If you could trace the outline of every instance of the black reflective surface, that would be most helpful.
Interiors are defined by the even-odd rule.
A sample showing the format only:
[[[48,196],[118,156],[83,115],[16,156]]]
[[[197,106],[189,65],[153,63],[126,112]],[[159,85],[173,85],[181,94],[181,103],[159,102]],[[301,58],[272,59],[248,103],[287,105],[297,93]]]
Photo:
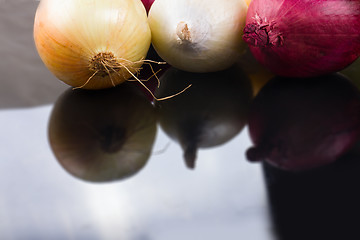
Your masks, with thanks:
[[[322,168],[303,173],[293,173],[280,170],[268,164],[264,163],[263,168],[265,175],[269,203],[276,239],[283,240],[291,239],[295,240],[306,239],[356,239],[360,238],[360,233],[357,219],[360,213],[359,200],[360,202],[360,194],[358,190],[360,165],[359,146],[358,146],[334,163]]]
[[[134,82],[129,82],[130,88],[137,87],[135,100],[122,90],[129,88],[125,85],[109,91],[117,93],[105,100],[100,97],[112,95],[70,90],[48,72],[38,58],[32,39],[32,21],[38,1],[5,1],[0,7],[0,55],[5,57],[0,63],[1,79],[3,86],[0,91],[0,140],[2,144],[0,155],[0,239],[90,239],[153,240],[202,239],[215,240],[222,239],[277,240],[316,239],[360,239],[357,224],[359,195],[357,191],[360,173],[359,164],[359,143],[328,165],[308,171],[292,172],[281,170],[264,162],[250,163],[245,156],[246,150],[253,145],[249,135],[247,122],[248,112],[252,101],[251,92],[257,93],[271,76],[266,70],[248,67],[242,59],[237,67],[243,77],[234,77],[238,73],[201,75],[176,72],[171,78],[171,68],[162,75],[162,83],[156,93],[167,95],[177,92],[189,83],[194,84],[181,95],[165,101],[151,104],[149,95]],[[133,141],[128,148],[123,148],[130,138],[126,137],[124,124],[135,125],[144,122],[151,125],[147,147],[137,140]],[[118,149],[125,150],[127,155],[143,153],[146,148],[151,153],[137,167],[131,168],[132,164],[124,164],[131,170],[129,174],[111,175],[118,169],[123,169],[123,156],[117,157]],[[52,145],[53,121],[61,120],[56,130],[69,150],[59,157]],[[186,146],[181,139],[197,149],[195,168],[189,169],[184,163],[184,150]],[[110,172],[110,178],[82,178],[84,172],[94,176],[103,163]],[[344,71],[357,86],[360,81],[357,72],[357,62]],[[74,173],[58,159],[75,159],[71,156],[80,156]],[[144,127],[133,127],[136,136],[141,135]],[[179,79],[187,78],[179,85],[173,83]],[[153,123],[152,114],[157,116]],[[310,123],[309,130],[315,128]],[[148,82],[151,89],[155,86]],[[143,108],[136,108],[143,103]]]

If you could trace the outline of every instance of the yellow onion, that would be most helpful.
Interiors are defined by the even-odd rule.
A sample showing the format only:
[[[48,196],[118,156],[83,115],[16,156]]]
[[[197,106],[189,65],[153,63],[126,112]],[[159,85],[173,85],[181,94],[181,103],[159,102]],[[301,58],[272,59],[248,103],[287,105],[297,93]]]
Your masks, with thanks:
[[[46,67],[58,78],[70,86],[88,89],[99,89],[111,87],[124,82],[138,72],[142,64],[149,48],[151,39],[150,29],[147,20],[147,13],[140,0],[42,0],[36,12],[34,24],[34,39],[39,54]]]
[[[269,80],[275,76],[275,75],[257,61],[252,54],[249,48],[247,47],[246,46],[244,53],[239,59],[237,62],[237,66],[244,71],[244,72],[250,80],[252,85],[253,93],[254,96],[258,95],[257,94],[260,90]]]

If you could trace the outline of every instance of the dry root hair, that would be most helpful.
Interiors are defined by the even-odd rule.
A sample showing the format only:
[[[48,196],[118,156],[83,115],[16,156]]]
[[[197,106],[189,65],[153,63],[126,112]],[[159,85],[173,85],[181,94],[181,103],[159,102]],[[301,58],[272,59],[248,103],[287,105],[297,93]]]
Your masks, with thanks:
[[[161,70],[161,69],[155,72],[151,64],[166,64],[166,62],[161,62],[143,59],[136,61],[131,61],[123,58],[119,58],[115,57],[113,53],[109,52],[101,52],[96,55],[90,59],[89,64],[89,68],[93,73],[82,85],[74,88],[75,89],[83,88],[97,75],[104,77],[108,75],[113,86],[116,86],[112,75],[115,74],[119,77],[128,81],[136,81],[140,83],[151,95],[155,100],[160,101],[168,99],[178,95],[182,93],[188,89],[191,85],[191,84],[181,91],[173,95],[161,98],[157,98],[153,93],[144,83],[154,77],[155,77],[158,83],[158,88],[160,85],[160,81],[157,75]],[[141,66],[144,64],[148,64],[153,74],[147,79],[139,79],[137,76],[142,68],[137,66]],[[132,78],[128,79],[128,77],[124,74],[123,70],[125,70],[125,73],[129,73]]]

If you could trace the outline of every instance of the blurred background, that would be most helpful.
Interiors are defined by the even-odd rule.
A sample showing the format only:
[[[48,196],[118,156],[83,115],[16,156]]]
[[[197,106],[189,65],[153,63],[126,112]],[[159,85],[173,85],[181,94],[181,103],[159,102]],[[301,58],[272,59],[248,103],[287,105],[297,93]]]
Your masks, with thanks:
[[[48,104],[54,101],[61,91],[66,87],[58,81],[56,81],[54,76],[50,72],[45,69],[43,64],[36,51],[32,35],[34,15],[39,1],[23,0],[18,0],[12,1],[6,0],[2,0],[0,10],[0,31],[2,32],[0,39],[1,48],[0,52],[2,59],[0,64],[1,76],[1,82],[4,84],[0,91],[1,100],[0,105],[1,108],[12,108],[27,107]]]

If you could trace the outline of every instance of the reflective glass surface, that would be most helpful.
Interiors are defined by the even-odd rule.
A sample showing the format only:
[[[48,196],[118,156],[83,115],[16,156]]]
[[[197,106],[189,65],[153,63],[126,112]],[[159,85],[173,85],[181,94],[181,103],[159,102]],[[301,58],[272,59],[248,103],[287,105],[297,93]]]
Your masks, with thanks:
[[[129,240],[176,240],[181,239],[236,240],[359,239],[355,218],[360,214],[358,187],[360,173],[359,144],[353,145],[333,163],[308,171],[287,171],[265,162],[249,162],[245,153],[253,144],[249,134],[248,113],[258,89],[264,84],[261,80],[267,73],[249,68],[247,72],[238,72],[234,68],[220,74],[199,75],[180,72],[171,68],[164,73],[160,87],[155,92],[158,97],[169,96],[192,84],[187,91],[168,100],[150,103],[143,89],[134,83],[128,83],[110,90],[95,91],[73,90],[58,80],[46,69],[36,52],[32,35],[33,20],[38,1],[0,1],[0,82],[0,141],[2,145],[0,152],[0,240],[44,239]],[[342,72],[357,84],[359,68],[357,62]],[[330,142],[321,143],[321,153],[332,154],[331,150],[343,145],[340,140],[336,144]],[[269,113],[286,119],[280,107]],[[308,135],[318,127],[310,124]],[[301,119],[289,118],[292,123],[302,122]],[[306,149],[304,158],[308,158],[312,150]],[[320,140],[309,140],[316,147]],[[350,112],[358,110],[356,103]]]

